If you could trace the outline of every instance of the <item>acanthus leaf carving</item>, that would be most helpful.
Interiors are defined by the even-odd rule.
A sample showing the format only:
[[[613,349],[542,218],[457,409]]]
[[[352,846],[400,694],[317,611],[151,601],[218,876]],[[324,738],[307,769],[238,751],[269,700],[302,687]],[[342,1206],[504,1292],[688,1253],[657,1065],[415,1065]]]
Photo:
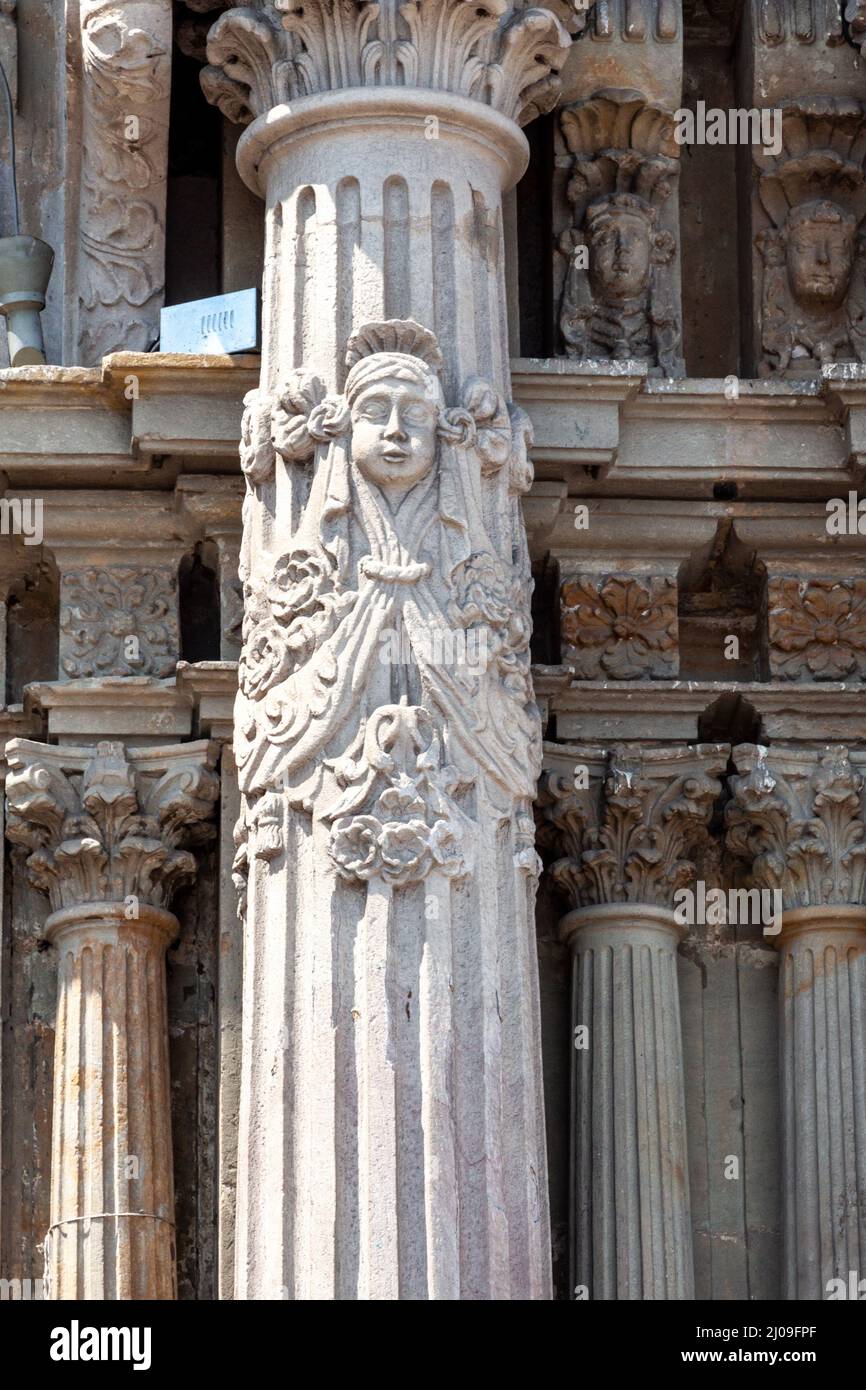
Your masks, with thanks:
[[[27,868],[32,884],[49,895],[53,911],[74,906],[139,899],[156,908],[167,908],[175,889],[195,876],[196,863],[187,846],[203,842],[214,834],[210,821],[219,793],[219,782],[212,769],[212,757],[185,750],[162,769],[140,769],[121,744],[102,742],[86,756],[15,739],[9,746],[10,773],[6,786],[8,811],[7,838],[27,850]]]
[[[559,73],[574,33],[583,27],[589,7],[576,0],[554,0],[547,4],[486,0],[481,6],[474,0],[302,0],[272,0],[268,3],[232,9],[219,18],[210,33],[202,82],[206,94],[229,118],[242,121],[264,114],[279,104],[331,91],[370,86],[401,86],[437,90],[476,99],[524,123],[554,105],[560,92]]]
[[[728,748],[714,744],[672,749],[646,749],[636,745],[617,745],[611,750],[604,778],[597,771],[580,790],[558,768],[551,771],[543,785],[541,802],[543,819],[556,831],[566,855],[552,866],[552,876],[576,907],[613,903],[643,903],[671,908],[676,890],[691,885],[697,876],[696,857],[704,853],[708,844],[708,823],[721,790],[720,774],[725,770]]]
[[[726,810],[728,852],[745,862],[757,887],[781,890],[785,909],[834,904],[866,904],[866,805],[864,801],[864,779],[846,747],[836,746],[818,749],[795,749],[742,745],[733,751],[739,775],[731,780],[733,797]]]

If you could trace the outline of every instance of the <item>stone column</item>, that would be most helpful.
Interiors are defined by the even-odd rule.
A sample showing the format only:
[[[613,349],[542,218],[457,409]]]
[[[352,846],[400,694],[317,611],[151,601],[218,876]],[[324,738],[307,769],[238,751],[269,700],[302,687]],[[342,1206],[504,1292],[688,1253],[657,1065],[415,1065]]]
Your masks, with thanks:
[[[176,1296],[174,1208],[164,956],[179,927],[168,905],[177,886],[195,876],[195,859],[184,845],[205,837],[218,793],[213,746],[203,742],[166,749],[125,751],[121,744],[102,743],[93,748],[62,748],[14,739],[7,751],[8,838],[28,851],[27,870],[34,885],[48,893],[51,909],[43,934],[58,950],[58,992],[55,1053],[50,1227],[46,1240],[46,1281],[51,1299],[120,1300],[171,1299]]]
[[[256,119],[238,143],[239,170],[267,204],[262,381],[245,414],[241,462],[249,485],[241,563],[246,608],[235,748],[243,806],[239,867],[248,866],[236,1297],[322,1299],[548,1299],[551,1290],[533,908],[537,870],[530,810],[540,763],[540,728],[529,676],[529,566],[519,500],[531,482],[526,417],[510,407],[501,201],[526,166],[528,148],[517,123],[557,100],[559,69],[584,12],[571,0],[540,6],[417,0],[356,5],[281,0],[221,16],[210,33],[204,88],[229,116]]]
[[[674,892],[693,883],[697,870],[691,857],[706,839],[706,825],[721,788],[717,777],[726,765],[727,748],[701,745],[670,749],[614,748],[606,765],[600,749],[576,746],[550,751],[541,799],[546,817],[560,832],[566,856],[553,865],[553,875],[575,906],[563,920],[562,933],[573,949],[572,1198],[572,1287],[574,1298],[612,1300],[689,1300],[694,1294],[682,1048],[676,950],[685,932],[672,913]]]
[[[780,1047],[783,1197],[783,1297],[792,1300],[823,1300],[833,1292],[832,1280],[841,1280],[847,1298],[851,1273],[862,1279],[866,1237],[866,838],[865,755],[840,747],[775,746],[769,749],[744,744],[733,751],[740,776],[732,781],[734,797],[728,809],[728,849],[751,863],[755,886],[782,892],[784,915],[777,943],[780,953]]]

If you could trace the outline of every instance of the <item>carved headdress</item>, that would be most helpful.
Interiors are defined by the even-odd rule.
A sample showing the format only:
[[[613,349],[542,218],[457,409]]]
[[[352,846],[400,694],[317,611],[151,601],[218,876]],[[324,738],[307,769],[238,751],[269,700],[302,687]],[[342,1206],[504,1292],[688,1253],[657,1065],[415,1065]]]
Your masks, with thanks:
[[[765,152],[761,146],[755,146],[754,157],[759,170],[759,189],[761,201],[775,228],[785,229],[792,210],[810,203],[832,202],[858,225],[866,213],[866,104],[858,100],[811,97],[782,105],[782,148],[778,156]]]

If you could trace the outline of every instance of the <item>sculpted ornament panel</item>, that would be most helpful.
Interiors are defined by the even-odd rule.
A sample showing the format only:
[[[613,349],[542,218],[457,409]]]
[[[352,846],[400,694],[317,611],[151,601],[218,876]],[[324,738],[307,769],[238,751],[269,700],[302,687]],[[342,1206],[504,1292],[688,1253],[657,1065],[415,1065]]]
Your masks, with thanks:
[[[64,675],[70,679],[114,675],[142,675],[163,678],[174,673],[179,654],[177,578],[169,569],[111,568],[64,572],[62,580],[60,663]]]
[[[852,763],[848,748],[839,745],[822,749],[776,748],[744,745],[734,749],[734,759],[741,776],[731,779],[733,798],[726,810],[728,852],[751,865],[751,877],[759,888],[781,889],[785,909],[834,904],[866,904],[866,809],[863,774]]]
[[[760,198],[772,225],[759,234],[757,242],[763,262],[761,374],[809,375],[834,362],[866,362],[866,263],[861,223],[866,211],[866,105],[860,101],[817,97],[783,105],[782,150],[777,157],[756,148]]]
[[[204,758],[193,749],[170,762],[156,775],[143,774],[119,743],[100,742],[80,771],[71,770],[63,762],[75,764],[77,750],[66,760],[63,751],[16,739],[9,745],[8,756],[11,771],[6,784],[9,839],[29,851],[26,862],[33,886],[48,893],[53,911],[82,904],[123,902],[132,895],[155,907],[166,908],[177,887],[195,876],[196,860],[185,846],[203,843],[214,835],[209,823],[220,791],[210,756]]]
[[[584,27],[590,6],[579,0],[548,0],[548,4],[531,4],[526,0],[484,0],[387,0],[264,0],[224,14],[212,28],[207,45],[208,66],[202,74],[204,93],[233,121],[245,123],[280,105],[310,95],[352,87],[385,85],[428,88],[474,98],[524,123],[554,106],[559,94],[559,72],[570,46],[570,36]]]
[[[463,799],[478,784],[504,813],[533,796],[540,759],[540,721],[532,696],[529,661],[531,579],[518,497],[531,485],[527,419],[480,380],[467,381],[459,406],[447,406],[440,379],[441,355],[434,335],[413,322],[393,321],[365,326],[349,343],[345,392],[328,398],[316,378],[295,372],[269,401],[256,392],[248,400],[241,458],[251,494],[271,484],[276,469],[292,470],[306,498],[289,547],[261,574],[248,577],[236,744],[240,783],[254,818],[259,798],[279,789],[297,810],[316,805],[319,818],[331,828],[331,856],[341,875],[363,881],[377,875],[395,886],[422,878],[434,864],[448,876],[468,872]]]
[[[563,658],[580,679],[630,679],[675,677],[678,671],[678,632],[677,587],[673,580],[657,576],[641,580],[624,575],[603,576],[578,575],[564,583],[561,590]]]
[[[95,363],[112,351],[147,351],[157,338],[164,282],[165,196],[171,66],[172,10],[163,0],[130,0],[122,6],[114,0],[81,0],[83,154],[80,217],[80,301],[79,350],[84,363]]]
[[[640,92],[606,89],[564,111],[560,118],[563,135],[573,158],[567,197],[573,208],[573,225],[561,236],[559,248],[568,261],[559,325],[567,355],[581,359],[642,360],[650,362],[653,370],[672,376],[682,375],[681,320],[672,274],[676,253],[675,237],[660,225],[661,210],[673,192],[679,170],[673,114],[649,104]]]
[[[770,580],[768,610],[771,672],[773,677],[789,680],[840,680],[866,676],[866,580],[808,580],[782,577]]]

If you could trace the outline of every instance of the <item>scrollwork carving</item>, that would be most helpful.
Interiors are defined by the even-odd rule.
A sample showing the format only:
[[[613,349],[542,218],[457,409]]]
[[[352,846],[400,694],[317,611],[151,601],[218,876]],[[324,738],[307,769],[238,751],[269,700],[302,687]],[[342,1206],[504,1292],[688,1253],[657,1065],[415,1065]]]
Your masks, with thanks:
[[[93,363],[114,350],[148,350],[157,338],[164,281],[165,202],[171,63],[171,8],[159,0],[133,0],[121,6],[114,0],[81,0],[81,43],[83,78],[83,145],[80,235],[79,351],[84,362]]]

